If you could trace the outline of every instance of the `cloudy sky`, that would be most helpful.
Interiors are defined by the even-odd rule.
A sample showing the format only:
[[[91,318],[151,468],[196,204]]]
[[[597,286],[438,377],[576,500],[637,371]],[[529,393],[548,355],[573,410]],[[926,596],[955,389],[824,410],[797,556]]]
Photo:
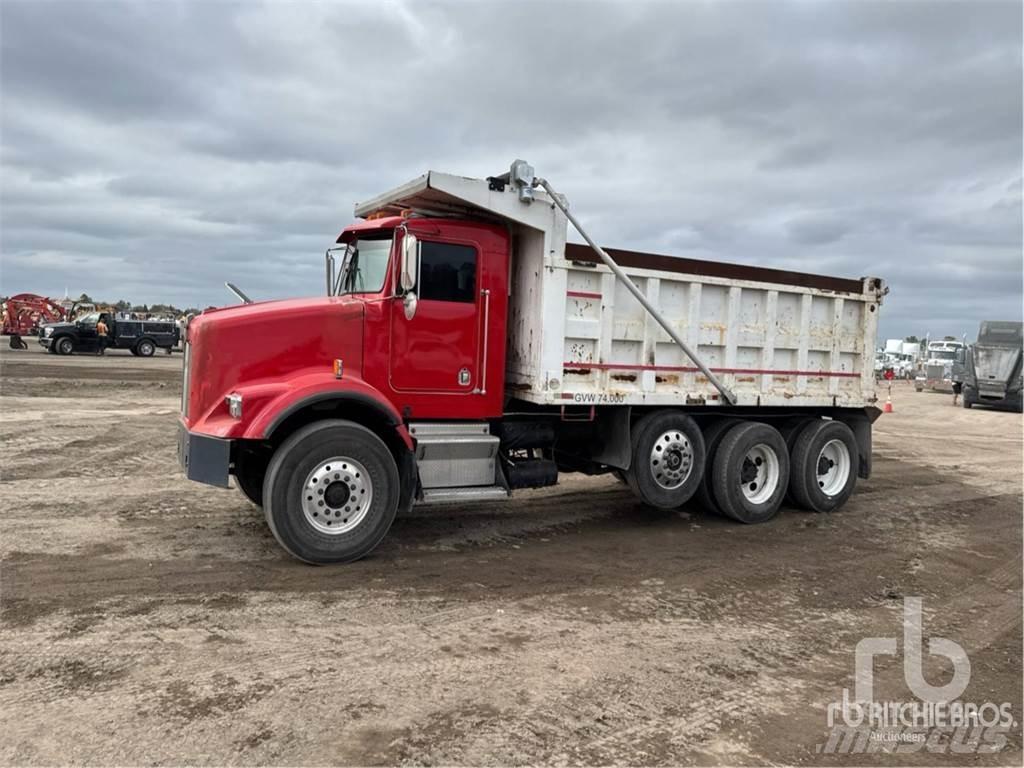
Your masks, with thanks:
[[[882,317],[882,336],[974,333],[982,318],[1021,318],[1022,19],[1020,2],[569,3],[277,2],[33,2],[1,0],[0,242],[2,293],[31,292],[194,305],[232,303],[222,283],[229,278],[258,299],[321,293],[323,250],[351,219],[353,204],[432,168],[480,177],[504,171],[514,157],[526,158],[564,194],[598,239],[606,245],[845,276],[880,275],[892,286]]]

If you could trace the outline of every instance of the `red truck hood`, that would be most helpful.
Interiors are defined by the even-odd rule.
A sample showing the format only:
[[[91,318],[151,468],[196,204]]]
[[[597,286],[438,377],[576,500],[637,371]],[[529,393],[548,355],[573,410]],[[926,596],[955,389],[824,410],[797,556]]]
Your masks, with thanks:
[[[362,336],[364,305],[362,299],[350,296],[272,301],[208,311],[194,318],[188,328],[190,355],[188,424],[204,418],[221,406],[224,398],[234,388],[266,382],[278,382],[312,372],[331,372],[335,359],[343,359],[345,371],[358,375],[362,366]]]

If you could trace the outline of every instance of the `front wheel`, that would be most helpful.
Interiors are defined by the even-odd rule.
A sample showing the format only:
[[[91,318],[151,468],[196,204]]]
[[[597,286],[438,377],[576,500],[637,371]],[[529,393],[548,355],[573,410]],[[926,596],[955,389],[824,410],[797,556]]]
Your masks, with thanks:
[[[639,421],[633,429],[633,448],[631,465],[626,475],[629,486],[641,501],[658,509],[674,509],[686,503],[696,491],[704,471],[705,461],[705,445],[700,429],[692,418],[679,411],[655,411]]]
[[[74,341],[69,337],[63,337],[56,342],[56,348],[59,355],[72,355],[74,348]]]
[[[337,420],[325,420],[308,425],[290,436],[275,452],[267,469],[262,497],[266,519],[273,534],[282,547],[296,558],[312,564],[346,563],[359,559],[374,549],[384,537],[395,518],[400,496],[400,478],[395,459],[381,439],[368,429],[352,422]]]
[[[785,441],[777,430],[769,425],[756,422],[743,422],[733,427],[723,437],[714,458],[712,484],[715,501],[723,513],[737,521],[749,524],[762,523],[772,519],[779,511],[787,486],[789,475],[789,455]]]

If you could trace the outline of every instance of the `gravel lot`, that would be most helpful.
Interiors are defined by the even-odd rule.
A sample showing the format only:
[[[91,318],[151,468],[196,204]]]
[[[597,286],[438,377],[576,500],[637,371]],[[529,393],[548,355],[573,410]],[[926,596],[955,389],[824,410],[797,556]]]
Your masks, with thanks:
[[[896,411],[876,423],[876,471],[841,513],[823,516],[787,510],[769,525],[745,527],[690,509],[667,515],[643,510],[616,480],[577,478],[501,505],[417,510],[400,520],[372,558],[346,567],[312,568],[291,560],[276,546],[258,510],[238,493],[185,482],[174,460],[180,356],[139,359],[121,353],[67,358],[8,350],[4,338],[0,429],[3,439],[0,559],[0,760],[5,764],[612,764],[1022,764],[1020,724],[997,754],[828,755],[816,750],[827,738],[826,707],[852,686],[854,647],[865,636],[900,636],[903,595],[923,597],[926,632],[964,645],[973,669],[964,700],[1010,702],[1021,721],[1021,418],[1018,414],[952,407],[950,396],[895,388]],[[875,699],[909,699],[900,658],[879,657],[875,666]],[[951,666],[929,656],[925,674],[934,685],[948,681]]]

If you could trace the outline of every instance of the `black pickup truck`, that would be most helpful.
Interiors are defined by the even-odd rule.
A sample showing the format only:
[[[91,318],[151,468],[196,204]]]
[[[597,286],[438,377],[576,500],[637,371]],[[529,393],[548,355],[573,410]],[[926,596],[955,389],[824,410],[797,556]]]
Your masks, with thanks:
[[[77,352],[96,352],[99,348],[99,337],[96,329],[99,319],[103,320],[107,327],[107,349],[129,349],[135,356],[151,357],[158,347],[169,351],[179,342],[180,330],[175,322],[167,321],[117,319],[110,313],[96,312],[82,317],[73,322],[50,323],[40,326],[39,343],[51,353],[67,355]]]

